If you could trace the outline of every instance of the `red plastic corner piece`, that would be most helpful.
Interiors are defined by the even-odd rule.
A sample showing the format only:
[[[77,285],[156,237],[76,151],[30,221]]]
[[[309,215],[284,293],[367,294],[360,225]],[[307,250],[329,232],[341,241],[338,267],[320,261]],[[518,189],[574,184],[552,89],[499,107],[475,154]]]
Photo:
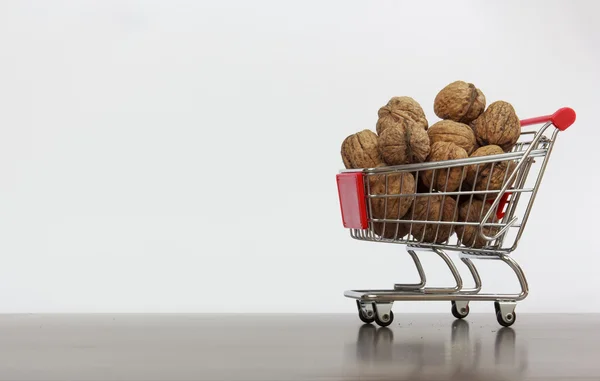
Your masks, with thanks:
[[[551,120],[552,122],[559,130],[564,131],[574,123],[576,119],[576,114],[574,110],[568,107],[565,107],[558,110],[552,115]]]
[[[366,229],[368,226],[366,204],[365,199],[363,175],[362,172],[349,172],[336,175],[339,199],[343,224],[345,228],[356,229]]]

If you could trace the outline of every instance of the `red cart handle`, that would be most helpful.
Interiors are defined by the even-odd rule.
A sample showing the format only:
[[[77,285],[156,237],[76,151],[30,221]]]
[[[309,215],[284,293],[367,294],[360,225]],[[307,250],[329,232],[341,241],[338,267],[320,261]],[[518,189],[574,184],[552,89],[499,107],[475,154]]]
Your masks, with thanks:
[[[566,130],[569,127],[574,123],[576,118],[576,114],[574,110],[568,107],[564,107],[557,110],[554,114],[526,119],[520,121],[521,126],[533,125],[534,124],[550,122],[557,128],[562,131]]]

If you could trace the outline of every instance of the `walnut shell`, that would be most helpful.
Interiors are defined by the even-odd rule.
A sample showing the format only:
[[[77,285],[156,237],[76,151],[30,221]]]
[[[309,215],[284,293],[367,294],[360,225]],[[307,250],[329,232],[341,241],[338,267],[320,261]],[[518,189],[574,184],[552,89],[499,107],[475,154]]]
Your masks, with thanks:
[[[520,121],[513,107],[510,103],[503,101],[496,101],[491,104],[479,117],[472,122],[472,127],[474,131],[477,141],[480,146],[491,145],[498,145],[506,152],[510,151],[518,141],[521,131]]]
[[[438,141],[452,142],[461,147],[469,154],[473,152],[476,142],[475,136],[473,130],[469,125],[449,120],[443,120],[435,123],[429,128],[427,132],[429,136],[430,142],[432,144]]]
[[[449,222],[456,221],[458,213],[456,209],[456,202],[452,197],[439,195],[431,196],[417,196],[414,204],[405,217],[413,217],[407,219],[426,221],[445,221]],[[442,243],[448,240],[454,231],[454,225],[450,225],[435,223],[417,223],[413,223],[412,234],[415,239],[422,242],[435,243]]]
[[[515,169],[517,164],[511,160],[493,162],[493,172],[491,163],[467,166],[465,181],[469,186],[469,190],[481,191],[488,190],[500,190],[506,181]],[[478,157],[499,154],[504,154],[502,148],[496,145],[488,145],[479,148],[470,155],[470,157]],[[499,193],[489,193],[484,199],[488,200],[495,198]],[[475,196],[479,198],[484,198],[484,194],[479,194]],[[514,183],[515,179],[512,179],[511,184]]]
[[[458,220],[460,222],[481,222],[492,205],[488,203],[474,198],[471,203],[468,199],[460,205]],[[455,229],[459,242],[464,245],[471,248],[482,248],[489,242],[479,235],[479,226],[475,225],[457,225]],[[484,227],[483,232],[488,236],[492,236],[498,233],[500,227]],[[486,222],[491,223],[497,223],[498,221],[495,213],[492,213]]]
[[[423,172],[414,172],[413,175],[414,176],[417,183],[417,193],[430,193],[430,188],[424,184],[424,182],[422,178],[423,174]],[[417,176],[418,173],[418,178]]]
[[[405,120],[409,120],[414,122],[425,130],[428,128],[428,122],[424,112],[420,104],[410,97],[406,96],[397,96],[391,98],[386,105],[382,106],[378,111],[378,120],[376,126],[377,135],[379,135],[388,127],[398,122]]]
[[[342,143],[341,150],[342,159],[346,169],[369,168],[373,168],[383,162],[378,147],[378,136],[371,130],[366,129],[346,137]]]
[[[407,211],[404,215],[398,220],[402,222],[389,222],[385,223],[379,222],[372,222],[372,228],[373,232],[378,236],[382,238],[395,240],[399,240],[404,238],[410,232],[411,228],[411,223],[403,221],[411,220],[411,212],[414,198],[410,197],[411,202]],[[414,174],[410,173],[413,177],[414,179]],[[389,218],[392,219],[397,219],[395,218]]]
[[[384,130],[378,139],[378,145],[382,159],[389,165],[395,165],[424,162],[430,151],[430,141],[427,132],[417,124],[409,120],[395,123]]]
[[[440,191],[444,191],[448,192],[455,191],[461,184],[465,176],[462,166],[446,169],[424,170],[419,176],[422,180],[424,185],[429,188],[433,185],[433,189]],[[431,150],[426,162],[432,162],[468,158],[466,150],[453,143],[439,141],[431,145]]]
[[[447,119],[468,124],[479,116],[484,111],[486,103],[486,99],[481,90],[477,88],[471,83],[459,80],[449,84],[439,91],[434,100],[434,113],[442,119]]]
[[[403,238],[409,233],[410,229],[410,223],[392,223],[388,222],[384,224],[385,223],[379,222],[374,222],[373,225],[373,232],[378,236],[382,238],[389,239],[398,240]],[[406,214],[405,216],[401,219],[406,219]]]
[[[368,175],[369,195],[397,195],[401,194],[410,196],[394,197],[385,197],[369,198],[371,205],[371,217],[377,219],[399,219],[403,217],[411,206],[414,197],[416,186],[414,178],[410,172],[394,172],[396,173],[376,174]],[[386,176],[387,178],[387,193],[386,190]],[[387,208],[386,205],[386,198],[387,200]]]

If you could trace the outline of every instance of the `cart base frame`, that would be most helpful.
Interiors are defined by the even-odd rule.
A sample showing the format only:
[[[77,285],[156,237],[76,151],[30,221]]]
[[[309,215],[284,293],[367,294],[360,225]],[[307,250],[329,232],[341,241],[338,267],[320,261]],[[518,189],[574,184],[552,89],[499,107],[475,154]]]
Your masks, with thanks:
[[[520,284],[521,292],[517,294],[506,294],[480,293],[482,282],[476,267],[471,258],[478,258],[465,253],[460,253],[460,259],[468,268],[476,285],[472,288],[464,288],[462,278],[453,261],[447,253],[440,249],[420,249],[413,247],[407,247],[407,251],[412,258],[420,277],[420,282],[413,284],[395,284],[393,289],[353,290],[344,291],[344,296],[356,300],[359,317],[366,324],[374,322],[381,326],[386,326],[391,324],[394,318],[392,310],[393,303],[399,301],[451,301],[452,313],[456,318],[465,318],[469,312],[469,301],[493,301],[496,315],[499,324],[506,326],[514,324],[516,317],[515,309],[517,302],[526,298],[529,292],[529,287],[523,270],[514,259],[507,255],[501,254],[494,256],[480,257],[486,259],[497,260],[505,263],[513,270]],[[455,286],[442,288],[426,287],[427,280],[420,260],[416,251],[423,251],[434,252],[444,260],[451,272],[456,282]]]

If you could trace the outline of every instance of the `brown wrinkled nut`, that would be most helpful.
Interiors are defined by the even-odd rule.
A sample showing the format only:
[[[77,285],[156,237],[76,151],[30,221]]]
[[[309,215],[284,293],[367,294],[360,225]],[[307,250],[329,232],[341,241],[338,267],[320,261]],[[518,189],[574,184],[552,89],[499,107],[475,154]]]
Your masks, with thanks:
[[[509,178],[516,166],[515,162],[508,160],[494,163],[492,172],[492,163],[466,166],[466,176],[465,181],[469,186],[468,190],[482,191],[487,190],[500,190],[504,184]],[[499,154],[504,154],[502,148],[496,145],[488,145],[479,148],[470,155],[470,157],[478,157]],[[499,193],[489,193],[485,198],[487,200],[494,199]],[[479,194],[475,196],[483,199],[484,194]],[[516,179],[512,179],[510,186]]]
[[[392,97],[387,104],[381,107],[378,111],[378,120],[376,126],[377,135],[379,135],[388,127],[404,120],[409,120],[420,126],[426,131],[428,127],[428,122],[424,112],[420,104],[410,97],[406,96],[401,96],[397,97]]]
[[[403,217],[411,206],[415,191],[416,186],[412,174],[408,172],[394,172],[396,173],[376,174],[368,175],[369,195],[397,195],[402,194],[410,196],[392,197],[386,197],[370,198],[372,218],[379,219],[399,219]],[[386,176],[387,178],[387,193],[386,190]],[[387,200],[387,209],[386,206],[386,198]]]
[[[422,178],[423,176],[423,172],[419,172],[414,172],[413,175],[415,178],[416,183],[417,181],[417,193],[430,193],[430,188],[424,184],[424,182]],[[418,177],[417,174],[417,173],[418,173]]]
[[[401,239],[405,237],[409,233],[410,229],[410,223],[392,223],[388,222],[384,224],[385,223],[379,222],[375,222],[373,225],[373,232],[380,237],[387,239]],[[406,214],[402,219],[406,219]]]
[[[460,222],[481,222],[492,205],[490,204],[474,198],[471,204],[468,199],[460,205],[458,220]],[[455,229],[458,240],[464,245],[471,248],[482,248],[489,242],[479,235],[479,226],[473,225],[457,225]],[[482,232],[488,236],[492,236],[498,233],[500,227],[484,227]],[[488,218],[487,223],[497,223],[498,221],[495,213],[491,213],[490,217]]]
[[[378,147],[378,137],[373,131],[367,129],[351,135],[344,139],[341,148],[341,155],[346,169],[369,168],[373,168],[383,162]]]
[[[444,169],[426,170],[418,175],[422,180],[424,185],[429,189],[433,184],[433,189],[440,191],[444,191],[448,192],[455,191],[461,184],[465,175],[461,166]],[[432,162],[468,158],[467,152],[462,148],[453,143],[439,141],[431,145],[431,151],[426,162]]]
[[[455,200],[448,196],[435,195],[431,196],[417,196],[413,206],[407,214],[412,220],[431,221],[442,221],[451,222],[456,221],[458,213]],[[435,223],[413,223],[412,234],[415,239],[422,242],[435,243],[442,243],[449,239],[454,231],[454,225],[450,225]]]
[[[440,119],[447,119],[468,124],[479,116],[484,111],[486,103],[486,98],[482,92],[472,84],[464,81],[455,81],[444,87],[436,96],[434,102],[434,112]]]
[[[372,225],[374,233],[378,236],[382,238],[394,240],[399,240],[405,237],[410,231],[410,223],[402,222],[398,223],[394,222],[373,222]],[[404,221],[410,218],[409,213],[410,215],[410,206],[408,210],[405,214],[399,221]],[[392,219],[397,219],[395,218],[389,218]]]
[[[472,122],[472,127],[474,131],[477,141],[480,146],[491,145],[497,145],[501,147],[504,152],[509,152],[514,146],[518,140],[521,132],[520,121],[513,107],[510,103],[503,101],[496,101],[491,104],[477,119]]]
[[[475,136],[471,127],[466,124],[457,122],[450,120],[443,120],[435,123],[429,128],[427,132],[429,136],[430,142],[432,144],[438,141],[451,142],[466,150],[467,154],[472,153],[476,144]]]
[[[429,136],[425,130],[410,120],[404,120],[403,122],[399,122],[392,125],[385,129],[378,139],[378,145],[382,159],[389,165],[396,165],[425,162],[430,150]]]

